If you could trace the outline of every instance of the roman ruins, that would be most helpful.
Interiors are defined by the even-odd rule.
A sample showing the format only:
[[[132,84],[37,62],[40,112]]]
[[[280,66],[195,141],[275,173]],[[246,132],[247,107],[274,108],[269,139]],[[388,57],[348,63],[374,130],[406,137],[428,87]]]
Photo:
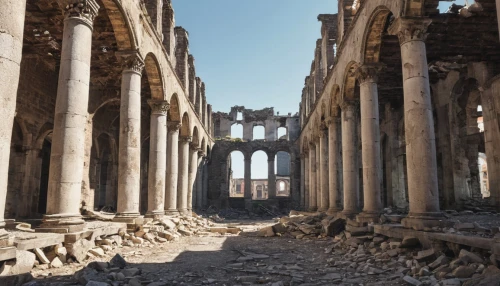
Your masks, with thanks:
[[[444,243],[463,259],[463,248],[489,255],[492,266],[500,266],[500,226],[497,213],[500,209],[500,20],[500,0],[469,0],[465,6],[439,0],[332,0],[332,8],[338,5],[338,14],[320,14],[321,38],[316,41],[311,67],[301,93],[297,90],[298,114],[279,115],[273,108],[254,110],[234,105],[229,113],[213,111],[207,96],[210,89],[196,73],[195,57],[189,51],[189,32],[176,24],[171,0],[0,0],[0,156],[0,276],[27,273],[34,265],[79,262],[118,247],[160,243],[176,241],[181,236],[205,233],[196,227],[224,235],[235,231],[231,227],[215,227],[202,214],[217,222],[220,214],[236,213],[251,219],[261,214],[276,216],[293,211],[261,236],[285,235],[287,227],[293,238],[308,239],[331,236],[353,248],[345,258],[369,248],[379,251],[376,240],[397,243],[434,249]],[[253,154],[266,153],[268,178],[252,178]],[[428,277],[421,272],[427,265],[410,263],[403,280],[412,285],[422,285],[410,279]],[[479,276],[479,266],[465,263],[435,279],[472,278],[452,271],[458,267],[473,267]],[[312,221],[285,226],[299,216],[311,216],[324,224],[315,232]],[[240,152],[244,175],[235,176],[232,155]],[[443,1],[452,5],[445,14],[437,9]],[[19,265],[28,258],[34,260],[22,271]],[[405,252],[398,249],[395,254],[382,251],[390,259]],[[257,128],[262,128],[263,137],[255,137]],[[238,135],[233,131],[237,126],[243,131]],[[408,243],[410,237],[420,242]]]

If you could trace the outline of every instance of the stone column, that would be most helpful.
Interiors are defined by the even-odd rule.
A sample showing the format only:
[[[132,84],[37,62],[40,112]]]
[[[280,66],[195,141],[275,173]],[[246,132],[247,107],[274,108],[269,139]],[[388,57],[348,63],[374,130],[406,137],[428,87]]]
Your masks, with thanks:
[[[202,196],[203,206],[208,206],[208,165],[207,161],[206,161],[203,167],[203,192],[202,190],[203,198]]]
[[[357,104],[353,102],[344,102],[342,109],[342,139],[343,161],[344,205],[343,214],[350,216],[359,213],[359,189],[358,166],[358,153],[357,151],[358,147],[356,127],[357,125]]]
[[[300,200],[299,209],[304,209],[305,205],[305,162],[305,156],[302,152],[300,155],[301,170],[300,185]]]
[[[319,166],[320,166],[319,170],[320,186],[319,191],[320,189],[321,197],[318,211],[325,212],[329,209],[329,183],[328,160],[328,135],[326,130],[320,129],[319,150]]]
[[[316,157],[315,155],[316,161],[316,189],[315,191],[316,195],[316,202],[317,210],[319,211],[321,204],[322,193],[321,192],[321,182],[322,184],[321,177],[321,166],[320,162],[321,152],[320,139],[318,136],[316,143],[315,142],[315,147]]]
[[[192,136],[181,136],[178,143],[179,147],[179,172],[178,177],[177,200],[177,208],[179,212],[183,215],[188,215],[188,204],[187,204],[189,184],[189,174],[188,176],[189,168],[189,146],[192,141]]]
[[[275,199],[276,197],[276,184],[275,165],[275,159],[274,154],[273,156],[268,158],[268,198],[271,199]]]
[[[244,194],[245,200],[252,200],[251,181],[251,157],[245,157],[244,162]]]
[[[309,147],[309,174],[310,172],[309,181],[309,211],[316,211],[318,207],[317,206],[317,186],[316,184],[317,180],[316,171],[316,145],[312,142]]]
[[[118,221],[126,221],[132,224],[136,218],[140,217],[140,192],[141,140],[141,83],[142,71],[144,67],[144,62],[138,54],[133,52],[127,55],[123,55],[124,70],[122,74],[120,112],[120,126],[119,143],[118,166],[118,198],[117,215],[115,219]]]
[[[69,232],[75,232],[83,229],[84,223],[80,214],[80,206],[84,163],[85,141],[85,128],[87,123],[90,73],[91,49],[93,22],[97,14],[99,7],[94,0],[87,0],[83,1],[72,1],[65,7],[65,15],[58,89],[55,109],[48,191],[47,204],[47,213],[44,217],[41,229],[59,228]],[[8,1],[13,3],[18,1]]]
[[[193,193],[196,189],[196,182],[195,184],[198,167],[198,152],[201,150],[196,146],[191,146],[189,154],[190,163],[189,164],[188,184],[187,203],[187,211],[188,215],[192,215],[193,203]]]
[[[203,205],[203,173],[204,159],[205,155],[203,151],[199,151],[198,154],[199,159],[198,160],[198,164],[196,182],[196,208],[198,209],[202,209]]]
[[[328,154],[329,158],[328,163],[329,175],[328,173],[329,185],[329,206],[328,213],[331,214],[341,211],[341,209],[338,205],[340,186],[341,185],[339,180],[340,176],[339,172],[338,163],[341,158],[339,152],[340,140],[339,136],[340,120],[337,113],[333,117],[329,117],[326,121],[328,128],[328,137],[329,135],[328,144]]]
[[[22,56],[23,38],[26,4],[26,0],[18,0],[14,1],[2,1],[0,15],[0,56],[0,91],[0,114],[2,114],[2,119],[0,122],[0,217],[0,227],[5,227],[4,217],[7,191],[8,175],[12,131],[16,108],[16,102],[20,72],[20,64]],[[90,38],[87,46],[90,50]],[[93,18],[89,22],[91,28]]]
[[[149,100],[148,103],[151,107],[150,140],[149,166],[148,171],[148,211],[146,217],[158,218],[164,215],[166,169],[167,135],[167,113],[170,107],[167,101],[155,100]]]
[[[165,206],[165,214],[170,215],[178,214],[177,203],[178,174],[178,166],[179,162],[178,158],[179,154],[178,152],[179,132],[181,125],[179,122],[168,122],[167,125],[168,126],[167,141],[171,143],[167,145],[167,162],[166,183]]]
[[[417,229],[441,225],[439,219],[443,218],[439,205],[439,196],[437,176],[437,167],[434,125],[431,100],[428,67],[425,42],[426,30],[432,20],[424,18],[413,19],[405,18],[399,18],[390,26],[389,33],[398,36],[400,42],[403,71],[406,152],[407,156],[408,190],[410,207],[408,217],[401,222],[406,227],[411,227]]]
[[[379,115],[379,107],[377,83],[379,73],[384,65],[376,64],[367,64],[360,67],[356,73],[360,86],[361,131],[362,153],[363,184],[364,202],[364,208],[362,213],[358,215],[357,220],[360,222],[377,222],[382,211],[381,192],[381,182],[380,171],[382,167],[381,162]]]
[[[304,195],[304,210],[308,210],[310,206],[310,168],[309,157],[309,153],[305,153],[304,156],[304,182],[305,186]]]

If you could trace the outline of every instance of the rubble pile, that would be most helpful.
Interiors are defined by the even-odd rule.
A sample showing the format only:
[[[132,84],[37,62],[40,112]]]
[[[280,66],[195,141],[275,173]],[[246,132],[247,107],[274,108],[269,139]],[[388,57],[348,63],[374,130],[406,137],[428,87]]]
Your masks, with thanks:
[[[79,238],[73,243],[58,244],[43,248],[36,248],[32,250],[16,250],[16,259],[6,261],[0,265],[0,276],[16,275],[30,272],[35,266],[35,270],[43,270],[51,268],[60,268],[66,264],[77,263],[82,263],[89,259],[110,258],[109,254],[114,254],[118,248],[127,247],[137,247],[135,248],[148,247],[152,248],[157,245],[173,241],[177,241],[181,236],[213,236],[229,234],[238,234],[240,230],[236,228],[212,227],[214,223],[207,219],[193,214],[193,216],[185,217],[165,217],[160,219],[148,221],[132,230],[123,229],[117,234],[111,235],[95,236],[90,231],[90,236]],[[11,238],[13,246],[13,236],[5,232],[4,237]]]

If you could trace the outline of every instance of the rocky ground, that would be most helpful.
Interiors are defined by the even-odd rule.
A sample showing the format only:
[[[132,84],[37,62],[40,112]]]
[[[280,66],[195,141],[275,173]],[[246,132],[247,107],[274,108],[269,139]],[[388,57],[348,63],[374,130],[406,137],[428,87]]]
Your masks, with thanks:
[[[401,241],[369,233],[370,228],[351,227],[340,219],[318,215],[311,216],[293,215],[276,220],[262,220],[224,221],[220,223],[213,223],[198,219],[193,222],[175,220],[176,226],[171,226],[170,232],[175,237],[158,240],[158,232],[151,231],[152,237],[139,232],[122,234],[121,243],[117,237],[97,240],[96,245],[107,245],[103,254],[92,247],[83,261],[72,260],[56,267],[49,264],[40,263],[30,272],[35,279],[23,285],[84,285],[91,286],[128,285],[132,286],[145,285],[151,286],[170,285],[381,285],[441,285],[445,286],[474,285],[500,285],[500,270],[495,256],[473,249],[467,249],[449,245],[424,250],[417,239],[409,237]],[[203,231],[188,225],[211,226]],[[233,230],[241,228],[241,233]],[[166,222],[164,228],[169,228]]]

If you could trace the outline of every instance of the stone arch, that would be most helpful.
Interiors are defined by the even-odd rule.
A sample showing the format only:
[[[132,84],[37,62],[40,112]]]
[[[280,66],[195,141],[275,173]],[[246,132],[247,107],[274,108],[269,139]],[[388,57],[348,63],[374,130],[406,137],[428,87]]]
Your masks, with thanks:
[[[129,21],[130,17],[128,17],[127,13],[123,8],[119,0],[100,0],[105,8],[107,14],[113,28],[116,40],[119,50],[136,50],[138,45],[136,36],[131,28],[131,25]]]
[[[354,100],[355,98],[356,78],[355,73],[357,69],[360,65],[352,60],[346,67],[344,74],[342,93],[342,98],[344,101],[349,100]]]
[[[151,98],[157,100],[164,100],[164,99],[163,78],[162,69],[156,56],[152,53],[148,53],[145,58],[145,71],[147,75],[150,89],[151,91]]]
[[[53,131],[53,124],[48,122],[44,124],[43,124],[38,133],[38,135],[35,142],[35,146],[33,146],[37,149],[42,149],[42,146],[46,137]]]
[[[189,116],[187,112],[186,111],[183,115],[182,120],[182,124],[180,132],[180,136],[191,136],[190,120]]]
[[[370,18],[363,38],[362,53],[364,58],[363,63],[375,63],[379,62],[380,58],[380,51],[382,44],[382,35],[387,25],[387,21],[392,13],[387,7],[383,6],[377,6],[374,10]]]
[[[337,117],[339,114],[339,109],[340,109],[339,105],[340,99],[341,101],[340,94],[340,89],[338,85],[334,85],[330,94],[329,109],[329,115],[333,117]]]
[[[200,143],[199,136],[198,127],[196,126],[194,126],[192,133],[192,141],[191,145],[196,148],[198,148],[200,147]]]
[[[167,115],[168,115],[168,121],[171,122],[181,122],[181,117],[180,106],[178,96],[175,92],[171,97],[170,100],[170,108]]]

